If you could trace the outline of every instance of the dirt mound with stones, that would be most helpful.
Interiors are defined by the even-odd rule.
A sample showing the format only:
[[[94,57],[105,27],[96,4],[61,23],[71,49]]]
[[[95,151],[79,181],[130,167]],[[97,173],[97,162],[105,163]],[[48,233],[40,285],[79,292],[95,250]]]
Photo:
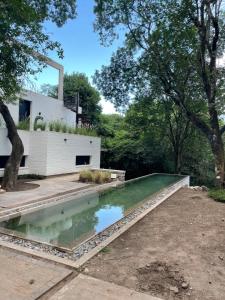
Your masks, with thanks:
[[[153,295],[157,295],[159,294],[167,296],[165,297],[171,296],[171,299],[182,299],[186,296],[190,295],[190,290],[191,288],[189,284],[180,273],[176,266],[172,266],[162,262],[157,261],[150,264],[146,264],[145,266],[138,269],[137,268],[138,288],[141,292],[149,292]]]

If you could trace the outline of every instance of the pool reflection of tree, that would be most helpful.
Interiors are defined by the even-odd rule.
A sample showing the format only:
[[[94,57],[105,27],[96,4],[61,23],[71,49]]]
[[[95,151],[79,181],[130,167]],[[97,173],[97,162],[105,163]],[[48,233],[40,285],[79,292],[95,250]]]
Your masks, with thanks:
[[[104,229],[104,224],[107,226],[113,223],[118,220],[109,215],[117,213],[117,218],[123,216],[128,209],[136,205],[145,199],[150,195],[158,191],[162,188],[176,181],[176,177],[172,176],[165,176],[162,181],[162,175],[149,177],[136,181],[131,184],[123,185],[119,188],[107,190],[99,195],[98,193],[91,195],[82,197],[74,201],[69,201],[62,204],[53,206],[28,215],[12,219],[0,225],[4,227],[24,233],[29,238],[33,238],[60,246],[69,247],[74,246],[79,240],[87,238],[95,233],[99,228]],[[105,215],[113,221],[110,224],[110,220],[105,220]]]

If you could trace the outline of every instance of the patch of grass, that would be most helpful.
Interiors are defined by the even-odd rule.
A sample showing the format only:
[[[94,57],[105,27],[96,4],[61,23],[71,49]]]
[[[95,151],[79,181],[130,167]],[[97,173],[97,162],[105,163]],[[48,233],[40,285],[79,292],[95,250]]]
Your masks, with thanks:
[[[216,202],[217,201],[225,203],[225,189],[213,188],[215,189],[210,189],[209,194],[208,192],[209,197],[213,198]]]
[[[105,253],[106,254],[111,252],[111,249],[108,247],[106,247],[100,250],[101,253]]]
[[[30,129],[30,120],[28,117],[27,119],[21,120],[17,125],[17,129],[29,131]]]

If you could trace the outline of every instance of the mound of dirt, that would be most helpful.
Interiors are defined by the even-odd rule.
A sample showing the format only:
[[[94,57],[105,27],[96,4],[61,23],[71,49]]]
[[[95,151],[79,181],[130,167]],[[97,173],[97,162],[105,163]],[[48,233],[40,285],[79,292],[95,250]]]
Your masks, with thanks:
[[[186,296],[190,295],[190,287],[188,283],[180,273],[175,266],[171,266],[159,261],[155,261],[154,263],[148,264],[141,268],[137,269],[138,289],[142,292],[149,292],[153,295],[157,295],[159,294],[164,295],[168,299],[172,298],[182,299]]]

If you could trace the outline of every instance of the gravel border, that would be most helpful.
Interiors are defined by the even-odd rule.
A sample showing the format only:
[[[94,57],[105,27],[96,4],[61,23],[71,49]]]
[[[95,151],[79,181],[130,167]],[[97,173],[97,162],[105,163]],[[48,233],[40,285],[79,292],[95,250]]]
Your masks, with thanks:
[[[180,188],[189,185],[189,177],[187,176],[174,184],[164,189],[160,192],[154,195],[145,202],[131,212],[123,218],[110,226],[103,231],[80,244],[71,251],[65,249],[63,250],[57,247],[42,243],[28,240],[14,236],[6,234],[0,233],[0,240],[6,242],[21,246],[30,249],[39,251],[55,256],[62,258],[66,258],[73,261],[76,261],[99,245],[110,237],[115,233],[121,228],[136,218],[146,210],[158,203],[168,194],[168,195],[176,191]]]

